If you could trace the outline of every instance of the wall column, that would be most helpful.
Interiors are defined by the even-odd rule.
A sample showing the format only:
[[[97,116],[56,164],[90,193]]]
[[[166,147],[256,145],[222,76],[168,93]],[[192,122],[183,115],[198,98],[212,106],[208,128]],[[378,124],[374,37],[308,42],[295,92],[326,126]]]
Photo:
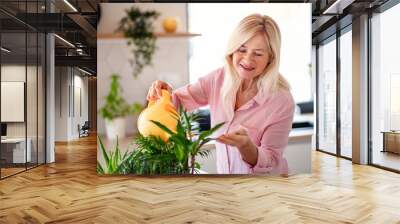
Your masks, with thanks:
[[[368,164],[368,88],[368,15],[364,14],[353,20],[352,29],[352,65],[353,63],[352,70],[353,75],[352,80],[352,96],[353,94],[352,105],[352,162],[359,164]]]

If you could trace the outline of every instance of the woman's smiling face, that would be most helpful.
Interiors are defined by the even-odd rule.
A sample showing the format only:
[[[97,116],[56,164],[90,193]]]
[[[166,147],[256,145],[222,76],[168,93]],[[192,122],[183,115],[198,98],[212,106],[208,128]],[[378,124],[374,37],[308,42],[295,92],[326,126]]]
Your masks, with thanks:
[[[262,73],[267,65],[269,61],[269,55],[266,41],[264,35],[259,33],[251,38],[240,47],[237,51],[233,53],[232,58],[233,65],[238,75],[243,79],[252,79],[256,77]]]

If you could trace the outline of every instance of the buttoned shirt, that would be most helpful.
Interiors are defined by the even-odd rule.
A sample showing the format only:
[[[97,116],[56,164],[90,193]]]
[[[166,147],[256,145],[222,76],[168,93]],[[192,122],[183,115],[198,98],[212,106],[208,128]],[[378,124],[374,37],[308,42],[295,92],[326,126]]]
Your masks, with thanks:
[[[288,143],[288,137],[291,130],[294,111],[294,100],[289,90],[279,90],[274,93],[266,94],[262,94],[260,91],[250,100],[233,112],[233,116],[228,116],[225,112],[222,106],[221,91],[225,73],[224,68],[220,68],[202,77],[195,83],[184,86],[173,91],[172,98],[176,107],[182,106],[189,111],[205,106],[209,105],[211,122],[212,127],[221,122],[226,122],[223,126],[214,133],[214,137],[235,131],[242,128],[246,130],[248,135],[253,143],[257,147],[258,153],[257,163],[253,166],[244,161],[239,151],[236,147],[215,141],[217,170],[218,174],[288,174],[288,165],[283,153]],[[234,110],[234,104],[231,109]]]

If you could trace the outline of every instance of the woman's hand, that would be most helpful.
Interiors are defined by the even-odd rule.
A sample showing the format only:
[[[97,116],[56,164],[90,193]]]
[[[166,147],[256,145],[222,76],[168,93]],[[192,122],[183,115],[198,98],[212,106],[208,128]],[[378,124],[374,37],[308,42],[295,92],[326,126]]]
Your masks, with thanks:
[[[216,141],[229,145],[234,146],[238,148],[241,154],[243,160],[253,166],[257,164],[258,156],[258,151],[257,147],[252,141],[248,135],[246,130],[244,129],[239,129],[239,130],[226,134],[222,135],[216,139],[218,140]]]
[[[162,95],[162,90],[164,89],[168,91],[170,93],[172,93],[172,89],[171,85],[165,82],[159,80],[155,80],[157,81],[154,81],[149,89],[147,96],[147,100],[155,100],[159,99]]]

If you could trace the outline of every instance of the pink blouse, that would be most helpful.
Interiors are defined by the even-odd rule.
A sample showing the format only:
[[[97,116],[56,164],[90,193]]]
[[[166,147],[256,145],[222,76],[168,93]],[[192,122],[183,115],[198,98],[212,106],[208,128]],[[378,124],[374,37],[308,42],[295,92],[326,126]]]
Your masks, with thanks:
[[[233,117],[227,117],[221,105],[222,100],[220,96],[220,90],[222,86],[224,77],[224,69],[220,68],[199,79],[196,83],[187,85],[175,90],[172,95],[173,101],[176,106],[182,105],[186,110],[190,111],[206,105],[210,106],[211,124],[212,127],[221,122],[226,122],[219,130],[214,133],[214,137],[242,128],[246,129],[249,136],[258,149],[258,157],[257,164],[253,166],[243,160],[239,151],[236,147],[216,142],[216,150],[217,170],[219,174],[250,174],[254,173],[269,174],[288,174],[287,160],[283,156],[283,152],[288,143],[288,137],[291,129],[294,111],[294,101],[290,92],[281,90],[269,95],[263,95],[259,93],[252,99],[233,112]]]

